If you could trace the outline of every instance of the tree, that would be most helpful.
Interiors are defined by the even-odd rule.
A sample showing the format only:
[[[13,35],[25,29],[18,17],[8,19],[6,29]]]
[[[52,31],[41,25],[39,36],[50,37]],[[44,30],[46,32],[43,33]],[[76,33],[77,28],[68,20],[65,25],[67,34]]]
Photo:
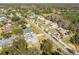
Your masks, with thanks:
[[[0,27],[3,27],[4,24],[1,22],[0,23]]]
[[[12,33],[13,31],[13,34],[18,35],[22,35],[23,33],[22,29],[18,28],[14,28],[16,29],[13,29]]]
[[[18,21],[21,19],[15,15],[12,17],[12,21],[15,21],[13,22]]]
[[[6,56],[6,54],[11,55],[18,55],[27,54],[28,50],[27,52],[28,48],[27,50],[27,42],[23,39],[19,39],[21,38],[14,40],[12,44],[12,46],[5,46],[4,45],[3,50],[1,54],[5,54]]]
[[[49,40],[43,40],[41,44],[41,48],[40,48],[43,52],[43,54],[51,54],[52,53],[52,49],[53,45],[52,46],[52,41],[48,39]]]
[[[27,55],[39,55],[40,53],[40,52],[37,48],[33,47],[29,48],[28,47],[28,51]]]
[[[77,33],[75,33],[75,35],[71,37],[70,41],[74,44],[79,45],[79,37]]]
[[[28,44],[23,38],[19,37],[17,38],[13,41],[12,46],[3,46],[3,48],[1,49],[3,49],[1,53],[0,54],[3,55],[35,55],[39,54],[39,50],[34,47],[32,47],[28,48]]]
[[[11,35],[12,33],[7,32],[3,32],[1,35],[4,37],[2,38],[7,38],[11,37]]]

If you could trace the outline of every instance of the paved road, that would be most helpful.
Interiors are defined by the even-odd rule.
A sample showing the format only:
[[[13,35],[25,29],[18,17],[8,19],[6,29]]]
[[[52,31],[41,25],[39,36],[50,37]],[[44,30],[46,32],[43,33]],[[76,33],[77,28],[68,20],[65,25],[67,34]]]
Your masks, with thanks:
[[[72,53],[69,53],[64,47],[63,49],[63,45],[62,45],[58,42],[56,42],[58,41],[54,39],[43,30],[37,25],[34,23],[30,21],[26,20],[29,24],[30,23],[35,26],[39,29],[42,30],[43,33],[47,36],[49,36],[47,37],[51,40],[62,49],[66,52],[64,53],[70,54]]]
[[[65,43],[61,41],[62,40],[56,37],[56,36],[52,34],[52,36],[45,32],[44,30],[45,28],[42,26],[40,25],[39,27],[39,24],[34,22],[30,19],[30,20],[31,21],[26,20],[29,24],[29,22],[33,25],[40,29],[40,31],[41,29],[43,33],[47,36],[49,36],[47,37],[51,40],[57,45],[67,54],[73,54],[66,49],[67,48],[71,49],[69,48],[71,47],[68,47]],[[6,44],[11,44],[12,43],[14,38],[12,37],[6,39],[0,40],[0,47],[1,47]],[[44,29],[42,29],[43,27]],[[50,32],[49,30],[48,32]]]
[[[41,30],[42,30],[43,33],[48,36],[50,40],[51,40],[57,45],[67,54],[73,54],[71,48],[65,44],[65,43],[61,41],[62,40],[56,37],[56,36],[52,34],[52,36],[45,32],[44,30],[45,28],[43,30],[41,24],[39,27],[39,24],[34,22],[30,19],[31,20],[26,20],[26,21],[31,23],[31,24],[35,26]],[[69,51],[70,49],[71,51],[72,52]],[[74,54],[75,54],[75,53],[74,52]]]
[[[42,32],[47,36],[49,36],[47,37],[51,40],[57,45],[67,54],[71,54],[73,53],[69,52],[67,48],[71,49],[69,48],[71,47],[69,47],[64,43],[60,40],[62,39],[57,38],[56,36],[52,34],[52,36],[43,30],[46,29],[44,27],[40,25],[39,27],[39,24],[36,22],[37,23],[33,22],[30,18],[30,21],[29,20],[25,20],[29,23],[30,22],[31,24],[35,26],[41,30],[42,30]],[[0,40],[0,47],[4,45],[4,44],[8,44],[12,43],[13,39],[13,37],[8,38],[3,40]],[[50,32],[49,30],[48,32]],[[42,28],[43,28],[44,29],[42,29]]]
[[[54,38],[55,38],[62,44],[66,47],[70,49],[73,49],[68,46],[68,45],[61,41],[61,39],[52,34],[50,31],[47,31],[51,33]],[[42,16],[44,20],[46,20],[48,19],[46,19]],[[53,22],[48,20],[51,24]],[[49,26],[49,27],[53,28],[50,26]],[[40,16],[39,14],[38,16]],[[41,18],[40,17],[40,19],[41,19]]]

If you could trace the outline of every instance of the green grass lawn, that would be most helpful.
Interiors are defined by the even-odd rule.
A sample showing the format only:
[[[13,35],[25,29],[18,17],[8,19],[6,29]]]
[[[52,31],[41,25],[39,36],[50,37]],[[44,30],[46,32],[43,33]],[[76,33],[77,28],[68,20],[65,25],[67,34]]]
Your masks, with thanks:
[[[70,41],[71,37],[75,34],[69,34],[69,35],[61,40],[66,43],[72,43]]]
[[[34,33],[37,34],[41,33],[42,31],[37,28],[36,27],[32,25],[31,27]]]

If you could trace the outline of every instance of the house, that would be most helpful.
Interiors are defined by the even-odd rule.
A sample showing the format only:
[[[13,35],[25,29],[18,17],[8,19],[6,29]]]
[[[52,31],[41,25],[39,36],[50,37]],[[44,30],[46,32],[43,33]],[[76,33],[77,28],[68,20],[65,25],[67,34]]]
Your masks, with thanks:
[[[20,13],[17,12],[15,13],[17,17],[21,18],[22,17]]]
[[[64,29],[60,27],[60,28],[57,29],[58,31],[61,35],[62,36],[66,37],[65,36],[67,35],[68,31],[69,30]]]
[[[32,29],[31,28],[27,28],[22,31],[26,34],[30,34],[33,33]]]
[[[58,12],[56,13],[60,15],[62,13],[60,11],[56,11]]]
[[[27,26],[28,28],[32,26],[30,24],[26,24],[26,28]]]
[[[37,14],[38,19],[42,20],[43,21],[46,19],[42,16],[38,15]]]
[[[36,17],[35,13],[31,13],[30,18],[35,18]]]
[[[46,19],[44,20],[45,24],[49,24],[50,22],[50,21]]]
[[[23,30],[25,39],[27,42],[30,42],[34,44],[35,43],[38,41],[37,38],[36,34],[34,34],[31,28],[27,28]]]
[[[11,32],[13,28],[12,29],[12,24],[9,24],[9,23],[5,25],[4,28],[4,32]]]
[[[10,17],[12,18],[14,16],[11,12],[9,16]]]
[[[0,17],[0,21],[5,21],[7,19],[6,15],[1,14]]]
[[[54,27],[55,29],[58,28],[58,24],[53,22],[54,23],[50,23],[50,27],[51,25],[53,29]]]
[[[52,12],[55,13],[57,12],[54,8]]]
[[[4,37],[1,41],[0,39],[0,48],[1,48],[5,45],[12,44],[12,43],[14,39],[13,37],[11,37],[4,39]]]
[[[28,42],[31,42],[33,44],[37,42],[38,41],[37,38],[36,34],[28,34],[25,36],[25,40]]]

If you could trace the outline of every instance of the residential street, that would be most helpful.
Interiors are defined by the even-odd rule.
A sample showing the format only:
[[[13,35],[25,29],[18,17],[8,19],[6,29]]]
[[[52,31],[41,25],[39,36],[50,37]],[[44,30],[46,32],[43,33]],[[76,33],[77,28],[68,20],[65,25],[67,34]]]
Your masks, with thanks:
[[[38,23],[35,22],[32,22],[32,20],[29,21],[27,20],[25,21],[30,22],[33,25],[35,26],[41,30],[42,30],[42,31],[46,36],[48,36],[49,39],[51,40],[67,54],[74,54],[72,53],[74,51],[70,52],[69,50],[71,50],[71,48],[68,46],[64,42],[61,41],[62,40],[56,37],[55,37],[55,35],[52,34],[52,36],[50,35],[44,31],[45,28],[43,27],[44,29],[43,30],[41,25],[39,26]],[[50,32],[50,31],[47,31]],[[53,37],[54,37],[54,38]],[[69,50],[68,49],[69,49]]]

